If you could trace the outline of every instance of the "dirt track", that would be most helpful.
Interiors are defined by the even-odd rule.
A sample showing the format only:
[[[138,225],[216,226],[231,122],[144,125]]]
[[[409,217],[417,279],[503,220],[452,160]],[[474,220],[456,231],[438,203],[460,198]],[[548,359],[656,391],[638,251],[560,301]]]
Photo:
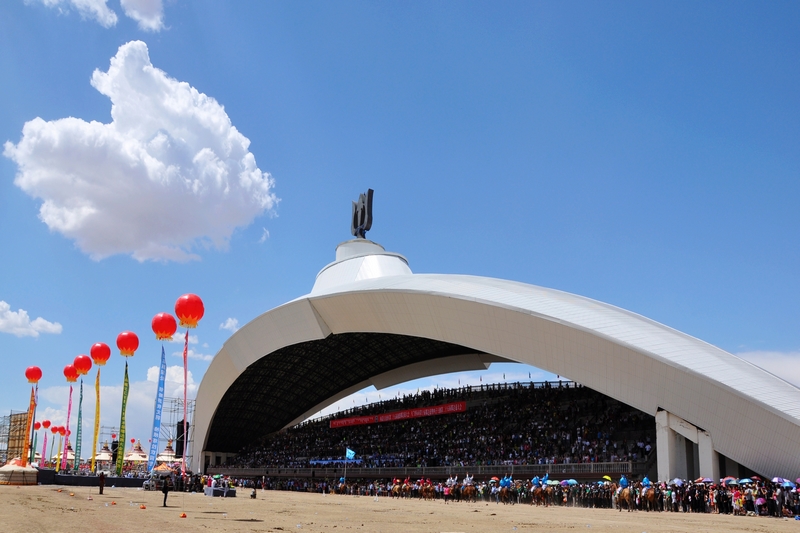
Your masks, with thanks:
[[[249,499],[248,493],[228,499],[206,497],[200,494],[169,493],[167,509],[162,507],[162,493],[128,489],[106,488],[104,496],[97,495],[97,488],[65,487],[46,486],[24,487],[0,486],[0,530],[12,532],[158,532],[214,531],[225,532],[305,531],[328,533],[356,531],[426,532],[571,531],[655,533],[680,532],[800,532],[800,521],[767,518],[665,513],[632,513],[574,508],[537,508],[526,505],[507,506],[483,503],[452,503],[381,499],[363,497],[260,491],[256,500]],[[188,517],[180,518],[181,511]]]

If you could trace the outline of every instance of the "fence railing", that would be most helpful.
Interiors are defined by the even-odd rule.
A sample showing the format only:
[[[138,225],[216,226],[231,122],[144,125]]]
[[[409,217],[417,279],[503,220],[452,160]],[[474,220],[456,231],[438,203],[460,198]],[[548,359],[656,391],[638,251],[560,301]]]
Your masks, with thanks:
[[[509,474],[516,477],[525,477],[542,476],[549,473],[552,479],[599,479],[604,475],[638,474],[637,465],[629,461],[608,463],[577,463],[526,465],[491,465],[469,466],[417,467],[389,467],[383,468],[347,467],[347,478],[385,479],[410,477],[416,479],[422,477],[440,480],[456,474],[461,478],[468,472],[479,480],[488,477]],[[209,466],[206,470],[206,474],[218,474],[227,475],[237,478],[258,478],[262,477],[281,478],[304,478],[327,479],[338,478],[344,475],[345,467],[297,468],[252,468]]]

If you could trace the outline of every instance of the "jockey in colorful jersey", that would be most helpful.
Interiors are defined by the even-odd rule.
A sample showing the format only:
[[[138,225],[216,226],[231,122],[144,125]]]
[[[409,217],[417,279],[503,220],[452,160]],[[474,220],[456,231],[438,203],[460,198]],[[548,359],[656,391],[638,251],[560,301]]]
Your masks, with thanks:
[[[457,484],[457,475],[453,475],[449,477],[446,483],[447,486],[451,487],[451,488]]]
[[[411,486],[412,484],[412,480],[411,482],[410,476],[406,476],[408,477],[404,480],[404,484],[408,486]]]
[[[466,486],[472,485],[474,484],[473,480],[473,476],[469,476],[471,475],[467,472],[464,478],[463,484]]]
[[[535,476],[535,477],[531,479],[531,482],[534,487],[540,487],[541,485],[541,481],[539,477],[537,476]]]
[[[512,478],[510,475],[506,474],[500,481],[500,485],[501,487],[510,488],[512,483]]]

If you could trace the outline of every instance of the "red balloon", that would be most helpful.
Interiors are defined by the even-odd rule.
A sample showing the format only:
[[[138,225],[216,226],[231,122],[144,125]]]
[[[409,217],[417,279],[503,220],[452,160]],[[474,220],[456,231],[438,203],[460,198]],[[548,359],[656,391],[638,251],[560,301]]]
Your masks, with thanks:
[[[92,360],[86,355],[82,354],[77,356],[74,360],[73,365],[80,376],[81,375],[85,375],[90,371],[92,364]]]
[[[117,435],[114,433],[111,434],[112,439],[116,439]]]
[[[38,383],[42,376],[42,370],[37,366],[30,366],[25,371],[25,375],[29,383]]]
[[[131,444],[134,444],[135,442],[135,438],[131,438],[130,440]]]
[[[58,433],[62,436],[65,436],[66,434],[66,428],[60,425]]]
[[[42,426],[46,429],[50,428],[51,424],[51,421],[47,420],[43,420],[45,421],[42,421]]]
[[[34,429],[38,431],[41,427],[41,423],[37,421],[37,422],[34,423]]]
[[[162,312],[155,315],[152,321],[152,329],[156,336],[157,340],[170,340],[177,330],[177,323],[175,319],[171,314]]]
[[[77,381],[78,375],[76,368],[71,364],[69,364],[64,367],[63,373],[68,383],[72,383]]]
[[[94,362],[97,366],[104,366],[110,357],[111,353],[109,346],[104,343],[97,343],[92,346],[90,351],[91,357]]]
[[[56,434],[59,433],[59,427],[57,426],[51,426],[51,432],[52,434]]]
[[[179,320],[182,327],[195,328],[197,324],[204,314],[204,308],[202,300],[196,294],[184,294],[176,300],[175,308],[175,312]]]
[[[122,356],[127,357],[132,357],[139,345],[139,341],[138,337],[135,333],[128,331],[124,331],[118,335],[116,342]]]
[[[65,432],[66,436],[70,436],[71,434],[71,430],[65,428]]]

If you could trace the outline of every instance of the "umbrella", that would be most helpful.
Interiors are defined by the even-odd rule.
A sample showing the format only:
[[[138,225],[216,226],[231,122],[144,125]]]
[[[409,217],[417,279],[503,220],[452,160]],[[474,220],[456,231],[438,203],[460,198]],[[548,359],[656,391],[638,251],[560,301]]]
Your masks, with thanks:
[[[489,482],[491,483],[489,484],[496,483],[497,483],[497,479],[492,478]]]
[[[743,479],[739,479],[739,484],[742,484],[753,483],[752,479],[748,478],[741,478]]]
[[[702,481],[704,483],[713,483],[713,480],[709,478],[703,478]]]
[[[579,483],[574,479],[569,479],[568,481],[567,479],[567,484],[571,486],[577,485]]]
[[[777,477],[777,476],[771,479],[773,480],[770,480],[774,483],[783,483],[788,480],[781,477]]]
[[[552,485],[551,486],[555,485],[559,485],[559,481],[557,480],[549,480],[545,483],[548,485]]]
[[[561,486],[564,487],[568,486],[569,484],[568,480],[562,480],[560,483]]]
[[[495,476],[491,478],[491,481],[495,481],[495,482],[499,481],[499,477],[498,477]]]
[[[670,483],[678,486],[682,486],[683,484],[683,480],[680,480],[682,479],[675,477]]]
[[[787,480],[783,482],[782,486],[785,488],[794,488],[797,486],[792,482]]]
[[[601,478],[608,481],[612,481],[612,478],[610,476],[606,475]]]
[[[760,506],[765,504],[766,503],[766,499],[764,498],[757,498],[756,503],[756,505]]]

